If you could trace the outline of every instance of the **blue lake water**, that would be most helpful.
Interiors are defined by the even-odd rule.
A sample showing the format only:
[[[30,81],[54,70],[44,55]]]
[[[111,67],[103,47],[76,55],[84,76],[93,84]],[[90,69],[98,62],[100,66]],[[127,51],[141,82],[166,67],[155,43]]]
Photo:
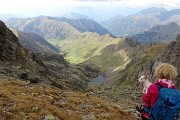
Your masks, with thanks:
[[[104,83],[106,79],[106,77],[102,75],[98,76],[97,78],[93,78],[91,81],[91,83],[99,84],[100,85]]]

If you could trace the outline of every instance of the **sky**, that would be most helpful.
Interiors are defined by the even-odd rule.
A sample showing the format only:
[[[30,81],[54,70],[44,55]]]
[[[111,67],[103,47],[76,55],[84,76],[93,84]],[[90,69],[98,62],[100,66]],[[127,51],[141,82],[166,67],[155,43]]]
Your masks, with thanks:
[[[90,17],[94,17],[97,19],[107,19],[118,14],[125,15],[133,14],[134,13],[146,8],[151,7],[164,7],[169,10],[171,9],[180,8],[180,0],[0,0],[0,14],[9,14],[16,15],[24,17],[33,17],[41,15],[52,16],[60,16],[71,12],[75,12],[86,15]]]

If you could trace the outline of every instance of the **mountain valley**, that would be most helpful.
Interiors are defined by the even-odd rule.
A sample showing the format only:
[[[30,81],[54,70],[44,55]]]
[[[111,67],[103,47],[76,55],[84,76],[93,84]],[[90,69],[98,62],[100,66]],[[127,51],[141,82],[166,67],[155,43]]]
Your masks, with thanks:
[[[167,10],[164,8],[157,8],[153,7],[141,11],[135,14],[126,16],[118,15],[99,24],[99,23],[87,16],[76,13],[65,14],[59,17],[41,16],[30,18],[15,18],[3,21],[5,22],[0,21],[0,109],[0,119],[4,120],[19,119],[32,119],[55,120],[126,120],[140,120],[140,113],[134,108],[140,105],[141,101],[142,93],[141,93],[143,86],[138,83],[138,79],[142,73],[147,73],[150,82],[155,82],[154,72],[157,65],[162,62],[167,62],[177,67],[178,73],[175,83],[177,89],[180,89],[180,9]],[[100,84],[91,82],[99,76],[103,77],[104,81]]]

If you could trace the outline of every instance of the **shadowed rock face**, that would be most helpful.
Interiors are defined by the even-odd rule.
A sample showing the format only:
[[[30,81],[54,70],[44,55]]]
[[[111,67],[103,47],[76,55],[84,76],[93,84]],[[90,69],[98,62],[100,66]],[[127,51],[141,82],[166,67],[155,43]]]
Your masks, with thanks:
[[[178,73],[179,73],[176,79],[176,84],[179,89],[180,87],[180,33],[177,37],[176,41],[171,42],[166,49],[162,54],[162,55],[158,57],[158,60],[161,60],[163,62],[167,62],[173,64],[176,68],[177,66]]]
[[[18,40],[16,36],[8,29],[4,23],[0,21],[0,63],[1,61],[0,70],[0,74],[4,74],[4,76],[8,76],[18,78],[22,75],[22,73],[28,74],[23,78],[21,79],[28,79],[29,75],[32,78],[37,80],[36,82],[40,81],[41,80],[34,76],[41,76],[47,74],[48,74],[48,69],[47,71],[46,67],[42,61],[36,58],[36,56],[30,51],[26,49],[20,45]]]
[[[4,23],[0,21],[0,60],[4,60],[2,61],[9,60],[13,60],[13,52],[15,51],[19,44],[17,39],[10,30],[7,29]]]
[[[18,38],[19,42],[21,45],[34,53],[41,53],[46,52],[53,53],[57,53],[59,52],[58,48],[55,47],[44,39],[45,38],[41,37],[34,33],[26,33],[12,29],[12,31],[16,36]]]

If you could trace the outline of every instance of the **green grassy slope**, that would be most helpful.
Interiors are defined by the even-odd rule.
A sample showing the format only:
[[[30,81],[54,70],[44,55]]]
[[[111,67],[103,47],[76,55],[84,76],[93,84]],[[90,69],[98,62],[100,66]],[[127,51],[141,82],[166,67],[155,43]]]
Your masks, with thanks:
[[[115,80],[117,85],[118,84],[121,86],[132,86],[136,85],[138,77],[139,77],[142,72],[147,72],[147,74],[151,74],[153,72],[152,70],[153,64],[154,66],[155,59],[166,47],[168,45],[164,44],[158,44],[154,45],[147,47],[137,49],[136,54],[132,59],[132,61],[127,65],[125,69],[117,74],[113,79],[114,82]]]
[[[79,63],[84,61],[90,58],[95,56],[103,54],[100,52],[106,47],[109,45],[113,44],[117,44],[123,40],[119,38],[113,38],[108,35],[101,36],[97,35],[99,34],[93,33],[86,32],[86,33],[79,34],[79,38],[75,40],[71,40],[67,39],[62,41],[55,40],[51,40],[50,42],[55,45],[60,47],[60,49],[66,53],[66,59],[72,63]]]
[[[115,38],[110,37],[109,35],[100,36],[98,35],[99,34],[86,32],[86,33],[79,34],[79,39],[73,40],[69,40],[67,39],[62,41],[56,40],[51,40],[50,42],[56,46],[57,46],[65,53],[65,57],[70,63],[74,63],[75,64],[80,63],[86,61],[94,63],[101,68],[102,71],[112,70],[111,71],[120,69],[125,67],[126,64],[130,62],[131,58],[131,54],[133,50],[138,44],[129,39]]]
[[[101,51],[101,55],[97,55],[93,57],[91,57],[88,61],[95,63],[100,67],[102,71],[111,70],[115,70],[122,67],[125,64],[129,61],[130,61],[129,52],[129,46],[125,46],[126,42],[125,43],[124,39],[120,39],[122,40],[117,44],[112,44],[106,47]]]

